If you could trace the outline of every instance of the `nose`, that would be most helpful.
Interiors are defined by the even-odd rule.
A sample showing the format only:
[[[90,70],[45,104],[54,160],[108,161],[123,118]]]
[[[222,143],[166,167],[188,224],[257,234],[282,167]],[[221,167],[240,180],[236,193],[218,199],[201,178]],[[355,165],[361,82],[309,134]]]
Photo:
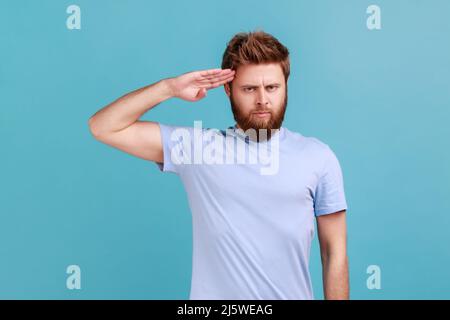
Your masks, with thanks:
[[[263,107],[267,106],[269,102],[266,95],[264,88],[258,90],[257,99],[257,105],[259,106],[263,106]]]

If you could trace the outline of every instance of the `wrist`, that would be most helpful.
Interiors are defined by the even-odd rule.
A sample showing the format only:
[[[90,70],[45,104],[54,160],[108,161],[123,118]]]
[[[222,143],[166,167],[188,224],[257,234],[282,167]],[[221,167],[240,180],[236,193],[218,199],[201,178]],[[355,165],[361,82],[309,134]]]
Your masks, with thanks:
[[[160,81],[163,89],[163,93],[166,98],[169,98],[176,97],[176,94],[173,83],[174,78],[167,78]]]

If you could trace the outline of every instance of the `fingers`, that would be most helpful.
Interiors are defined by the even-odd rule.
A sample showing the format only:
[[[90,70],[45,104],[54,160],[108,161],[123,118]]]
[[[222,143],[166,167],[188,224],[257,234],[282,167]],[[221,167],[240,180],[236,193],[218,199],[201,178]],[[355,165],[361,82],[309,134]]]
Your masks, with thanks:
[[[207,90],[218,87],[224,84],[233,80],[235,74],[235,70],[229,69],[208,69],[210,70],[199,71],[195,81],[196,85],[200,88]]]
[[[201,71],[196,79],[196,80],[200,82],[215,81],[219,78],[223,79],[224,76],[228,76],[235,73],[235,71],[230,69],[211,69],[209,70]]]
[[[230,75],[222,77],[222,78],[215,81],[211,81],[208,83],[199,86],[202,88],[210,89],[218,87],[224,84],[233,80],[234,76],[234,74],[232,75],[230,77]]]
[[[215,69],[211,69],[200,71],[200,75],[203,77],[214,75],[221,72],[223,70],[219,68]]]
[[[235,73],[235,71],[230,69],[224,69],[217,73],[213,76],[199,80],[196,81],[198,86],[202,88],[210,89],[215,88],[233,80]]]
[[[228,73],[221,75],[215,76],[214,78],[199,80],[198,79],[197,84],[201,85],[205,85],[216,82],[224,80],[230,77],[234,77],[234,72],[230,73]]]
[[[203,77],[205,77],[215,75],[222,72],[227,71],[232,69],[225,69],[217,68],[215,69],[211,69],[200,71],[200,75]]]

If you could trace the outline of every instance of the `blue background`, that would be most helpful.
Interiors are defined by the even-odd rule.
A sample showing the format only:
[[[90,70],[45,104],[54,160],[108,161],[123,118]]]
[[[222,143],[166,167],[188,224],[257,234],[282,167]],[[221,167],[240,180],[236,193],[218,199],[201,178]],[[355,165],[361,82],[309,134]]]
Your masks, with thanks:
[[[351,299],[450,299],[450,196],[449,118],[450,114],[450,1],[421,1],[322,1],[105,1],[2,1],[0,5],[0,136],[1,142],[0,175],[0,298],[36,299],[187,299],[189,294],[191,271],[191,218],[186,195],[177,175],[161,173],[154,163],[133,157],[94,140],[86,122],[93,113],[127,92],[168,77],[194,70],[219,67],[226,43],[235,33],[261,28],[277,37],[291,51],[291,76],[289,80],[289,102],[284,125],[294,131],[323,140],[336,152],[343,168],[348,205],[348,228]],[[203,126],[224,128],[234,123],[228,100],[222,87],[208,92],[208,97],[196,104],[175,99],[164,102],[145,115],[144,119],[179,125],[193,125],[193,120],[203,120]],[[322,299],[321,268],[316,235],[311,258],[311,270],[316,298]],[[366,8],[373,3],[381,7],[382,30],[368,30]],[[81,30],[68,30],[66,9],[71,3],[81,7]],[[73,263],[81,268],[81,290],[68,290],[66,268]],[[378,265],[381,269],[381,290],[369,290],[366,285],[368,265]]]

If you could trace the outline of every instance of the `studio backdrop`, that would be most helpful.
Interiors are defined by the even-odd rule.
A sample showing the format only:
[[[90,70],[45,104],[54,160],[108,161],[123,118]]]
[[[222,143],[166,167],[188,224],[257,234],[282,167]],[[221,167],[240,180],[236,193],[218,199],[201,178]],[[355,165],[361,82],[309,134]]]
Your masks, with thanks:
[[[96,111],[126,93],[164,78],[176,76],[189,71],[218,68],[227,42],[235,33],[261,29],[275,36],[290,49],[291,73],[288,84],[289,97],[284,126],[303,135],[317,137],[332,147],[341,162],[347,199],[348,247],[351,299],[450,299],[450,293],[450,57],[450,1],[403,0],[237,1],[136,1],[55,1],[1,1],[0,9],[0,299],[188,299],[191,279],[192,219],[183,185],[177,175],[161,173],[155,163],[134,157],[95,140],[89,130],[88,120]],[[218,87],[197,104],[171,98],[145,114],[143,118],[167,124],[192,126],[195,120],[201,120],[204,127],[225,128],[235,123],[224,87]],[[315,297],[322,299],[320,252],[316,235],[311,254],[311,270]]]

